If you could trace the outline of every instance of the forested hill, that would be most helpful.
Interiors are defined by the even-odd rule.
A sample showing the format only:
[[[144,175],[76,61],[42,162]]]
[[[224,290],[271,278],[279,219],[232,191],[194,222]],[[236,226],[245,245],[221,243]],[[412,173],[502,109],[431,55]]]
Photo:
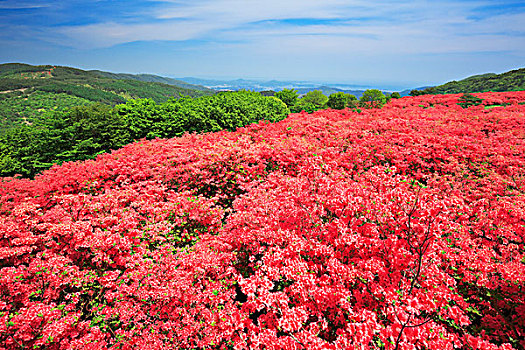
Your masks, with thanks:
[[[125,102],[130,99],[143,98],[150,98],[158,103],[167,101],[171,97],[189,96],[194,97],[214,94],[214,91],[206,88],[181,82],[180,87],[159,82],[143,81],[147,79],[142,76],[137,76],[96,71],[89,71],[68,67],[46,65],[42,66],[35,66],[17,63],[0,64],[0,133],[10,128],[24,124],[30,124],[47,113],[75,106],[99,103],[114,105]],[[174,78],[171,83],[175,84]]]
[[[114,73],[96,70],[88,72],[93,73],[100,75],[102,77],[114,79],[119,80],[136,80],[146,82],[153,82],[176,86],[182,88],[193,90],[205,91],[209,92],[213,92],[214,90],[201,85],[192,84],[176,79],[150,74],[136,74],[118,73]]]
[[[515,91],[521,91],[525,90],[525,68],[519,69],[500,74],[490,73],[472,76],[459,81],[452,81],[445,84],[429,88],[416,92],[412,91],[411,95],[430,94],[465,93],[481,92],[494,91],[492,92]]]

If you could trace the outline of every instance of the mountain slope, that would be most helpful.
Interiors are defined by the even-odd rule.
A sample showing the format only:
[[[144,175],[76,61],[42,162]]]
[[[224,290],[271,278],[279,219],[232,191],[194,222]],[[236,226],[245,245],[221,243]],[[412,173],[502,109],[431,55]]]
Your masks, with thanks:
[[[434,94],[457,93],[463,93],[484,92],[491,91],[495,92],[512,91],[520,91],[525,90],[525,67],[500,74],[490,73],[472,76],[459,81],[452,81],[445,84],[425,89],[416,94]]]
[[[91,71],[92,72],[98,74],[103,77],[108,78],[119,80],[135,80],[145,82],[153,82],[165,84],[187,89],[203,91],[213,92],[213,90],[201,85],[193,84],[188,83],[181,80],[165,77],[151,74],[139,74],[117,73],[106,72],[97,70]]]
[[[0,64],[0,133],[12,127],[24,124],[30,124],[47,113],[79,105],[86,105],[97,103],[112,105],[123,103],[130,99],[141,98],[150,98],[159,103],[167,100],[172,97],[188,96],[195,97],[215,94],[212,90],[184,83],[180,86],[176,86],[158,82],[142,81],[148,79],[143,77],[131,79],[132,75],[120,75],[112,73],[97,71],[86,71],[76,68],[46,65],[42,66],[35,66],[17,63]]]

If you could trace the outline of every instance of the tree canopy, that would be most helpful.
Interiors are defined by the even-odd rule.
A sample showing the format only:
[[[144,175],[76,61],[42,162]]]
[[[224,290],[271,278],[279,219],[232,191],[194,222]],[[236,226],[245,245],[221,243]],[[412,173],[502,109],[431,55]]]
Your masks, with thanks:
[[[329,98],[325,95],[319,90],[314,90],[305,94],[300,100],[304,103],[310,103],[316,106],[321,107],[325,105]]]
[[[263,120],[274,122],[285,118],[290,112],[286,105],[280,100],[274,97],[265,97],[255,92],[240,91],[242,92],[226,92],[194,99],[187,97],[170,100],[160,104],[150,99],[131,100],[126,103],[112,107],[101,104],[75,107],[64,111],[58,111],[31,126],[27,125],[12,129],[0,136],[0,177],[18,174],[30,177],[56,163],[93,158],[98,154],[119,148],[138,139],[168,138],[194,132],[198,133],[225,130],[230,130]]]
[[[298,94],[297,90],[293,89],[283,89],[283,90],[276,92],[274,96],[278,98],[282,101],[289,107],[291,107],[296,104],[296,103],[298,99]]]
[[[327,107],[334,109],[343,109],[348,107],[352,108],[356,107],[357,98],[353,95],[347,93],[341,92],[335,92],[337,93],[332,93],[328,98],[328,100],[326,104]]]
[[[360,99],[360,104],[362,107],[369,108],[380,108],[387,102],[387,98],[386,97],[380,90],[376,89],[367,89],[363,94]]]

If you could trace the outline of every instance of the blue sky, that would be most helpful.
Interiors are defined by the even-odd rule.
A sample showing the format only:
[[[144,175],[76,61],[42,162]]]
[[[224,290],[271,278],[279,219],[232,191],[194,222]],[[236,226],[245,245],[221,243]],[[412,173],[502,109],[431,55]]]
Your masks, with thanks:
[[[438,0],[395,1],[333,0],[160,0],[153,1],[117,0],[40,0],[0,0],[0,62],[67,65],[87,69],[98,69],[116,72],[149,73],[178,77],[191,76],[209,78],[244,78],[318,81],[361,84],[394,89],[436,84],[485,72],[501,72],[525,66],[525,3],[521,0],[466,0],[460,1]]]

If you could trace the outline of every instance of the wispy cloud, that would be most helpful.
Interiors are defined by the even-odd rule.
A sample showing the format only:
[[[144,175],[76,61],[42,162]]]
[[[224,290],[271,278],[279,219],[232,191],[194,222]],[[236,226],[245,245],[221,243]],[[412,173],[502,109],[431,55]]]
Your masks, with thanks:
[[[29,9],[33,9],[49,7],[51,5],[42,1],[37,3],[33,1],[19,1],[3,0],[1,1],[0,2],[0,10],[12,10]]]
[[[133,41],[152,40],[185,40],[202,38],[206,35],[213,36],[221,36],[222,32],[243,27],[259,21],[295,18],[311,16],[312,20],[319,19],[335,19],[344,14],[342,7],[348,2],[341,0],[328,0],[322,4],[318,1],[306,0],[301,1],[293,0],[285,2],[273,0],[263,2],[250,0],[246,1],[236,0],[221,0],[217,1],[164,1],[162,5],[146,9],[132,21],[95,23],[83,26],[68,26],[57,29],[57,32],[63,34],[71,45],[81,42],[84,47],[104,47]]]
[[[55,29],[57,33],[63,36],[62,42],[68,45],[83,47],[105,47],[135,41],[164,40],[175,41],[210,38],[224,40],[261,40],[279,38],[283,36],[297,36],[299,41],[304,41],[308,36],[321,35],[333,40],[359,45],[359,49],[396,48],[414,46],[410,51],[434,52],[438,49],[458,51],[462,45],[465,50],[486,49],[491,45],[498,45],[497,49],[519,49],[515,46],[510,48],[507,40],[493,40],[514,32],[510,37],[518,37],[523,30],[525,10],[511,15],[487,16],[483,18],[472,18],[472,14],[485,6],[491,6],[489,1],[470,1],[466,2],[448,1],[382,1],[382,6],[365,1],[326,0],[321,2],[317,0],[269,0],[265,1],[245,0],[183,1],[164,1],[160,4],[144,10],[142,19],[104,22],[78,26],[66,26]],[[475,39],[464,40],[463,36],[479,36]]]
[[[54,41],[61,44],[86,49],[108,47],[119,44],[140,41],[183,41],[198,38],[213,30],[220,29],[220,26],[211,22],[199,21],[166,21],[168,22],[154,23],[124,24],[112,22],[100,23],[81,26],[70,26],[57,28],[55,32],[62,35],[55,36]]]

